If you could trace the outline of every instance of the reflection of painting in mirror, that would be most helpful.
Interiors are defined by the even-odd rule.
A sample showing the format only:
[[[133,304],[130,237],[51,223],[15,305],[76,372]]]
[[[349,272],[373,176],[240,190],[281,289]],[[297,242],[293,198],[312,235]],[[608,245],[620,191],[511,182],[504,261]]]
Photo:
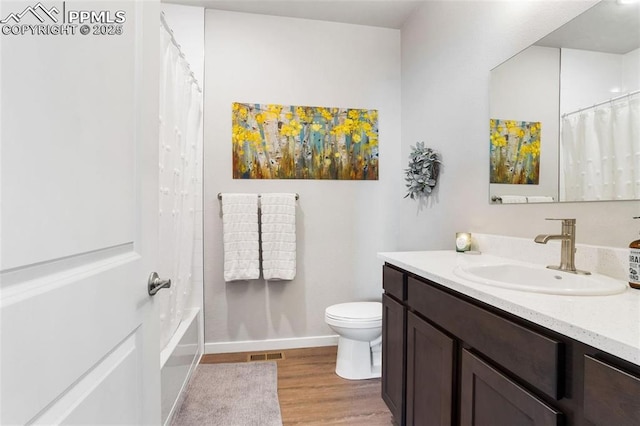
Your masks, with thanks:
[[[490,176],[490,183],[511,184],[539,184],[540,156],[540,137],[541,123],[510,120],[490,119],[490,161],[491,165]]]
[[[329,179],[352,180],[378,180],[378,110],[299,106],[234,103],[232,109],[233,179]]]

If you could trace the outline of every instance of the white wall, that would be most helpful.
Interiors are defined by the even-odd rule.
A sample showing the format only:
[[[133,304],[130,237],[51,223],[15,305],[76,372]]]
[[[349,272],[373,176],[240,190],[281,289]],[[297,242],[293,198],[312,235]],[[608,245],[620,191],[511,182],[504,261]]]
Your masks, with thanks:
[[[622,92],[624,93],[640,89],[640,48],[627,53],[623,56],[622,75]]]
[[[577,219],[577,240],[581,243],[626,247],[639,230],[630,217],[640,214],[640,202],[564,203],[536,205],[488,205],[487,198],[489,177],[488,110],[489,70],[589,7],[594,2],[426,2],[411,18],[402,29],[402,158],[403,166],[411,144],[423,139],[442,152],[444,165],[437,193],[432,202],[420,211],[416,203],[408,200],[395,204],[398,218],[398,249],[450,249],[454,247],[454,232],[466,230],[531,238],[540,233],[558,232],[561,228],[557,222],[545,222],[545,217],[573,217]]]
[[[561,114],[570,113],[620,95],[623,86],[622,75],[623,55],[591,51],[562,48],[561,53],[562,60],[561,83]]]
[[[561,114],[569,113],[629,92],[640,88],[640,48],[625,54],[616,54],[563,48],[561,53],[562,59],[561,86]]]
[[[390,206],[399,202],[403,195],[396,190],[403,186],[399,154],[400,134],[400,32],[396,30],[309,20],[206,10],[205,101],[205,303],[207,351],[222,350],[218,343],[333,335],[324,321],[324,309],[331,304],[356,300],[379,300],[381,292],[381,271],[375,252],[395,248],[396,221]],[[379,181],[259,180],[233,180],[231,159],[231,102],[273,103],[277,104],[368,108],[379,110],[380,172]],[[297,192],[300,196],[297,213],[297,275],[294,281],[266,283],[262,281],[224,283],[222,271],[223,260],[219,192]]]
[[[490,184],[490,196],[514,195],[537,196],[551,196],[554,200],[558,199],[559,108],[558,95],[560,88],[559,76],[560,68],[560,51],[556,48],[532,46],[490,71],[490,118],[541,123],[541,145],[539,179],[539,185]]]

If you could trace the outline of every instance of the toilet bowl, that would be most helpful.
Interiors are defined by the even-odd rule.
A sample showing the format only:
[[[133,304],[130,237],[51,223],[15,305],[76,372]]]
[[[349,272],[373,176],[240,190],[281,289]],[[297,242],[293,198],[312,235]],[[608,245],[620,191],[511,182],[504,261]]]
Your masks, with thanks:
[[[336,374],[346,379],[355,380],[374,378],[380,377],[382,360],[381,352],[382,334],[382,304],[378,302],[355,302],[332,305],[325,309],[325,322],[339,335],[336,368]]]

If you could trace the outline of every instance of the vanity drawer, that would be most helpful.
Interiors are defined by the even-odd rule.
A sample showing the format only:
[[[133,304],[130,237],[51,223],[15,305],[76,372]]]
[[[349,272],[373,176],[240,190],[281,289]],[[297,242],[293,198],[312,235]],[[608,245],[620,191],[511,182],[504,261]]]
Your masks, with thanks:
[[[425,282],[409,277],[407,287],[409,308],[435,323],[498,364],[503,368],[512,372],[526,382],[553,398],[559,399],[564,396],[562,387],[563,343],[550,338],[530,329],[526,328],[471,303],[464,301]]]
[[[383,267],[383,287],[386,293],[400,301],[406,301],[407,297],[406,281],[404,273],[385,265]]]
[[[597,425],[615,425],[619,426],[640,424],[640,378],[619,369],[585,354],[584,377],[584,414],[586,419]]]

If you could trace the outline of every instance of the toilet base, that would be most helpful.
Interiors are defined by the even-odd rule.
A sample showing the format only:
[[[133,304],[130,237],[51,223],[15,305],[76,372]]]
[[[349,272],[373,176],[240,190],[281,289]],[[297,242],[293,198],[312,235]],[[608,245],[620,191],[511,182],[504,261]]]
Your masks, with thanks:
[[[379,354],[380,350],[379,346],[373,348],[373,357],[372,354],[372,349],[369,342],[349,339],[339,336],[337,359],[335,373],[341,377],[350,380],[358,380],[376,378],[381,377],[381,360]]]

